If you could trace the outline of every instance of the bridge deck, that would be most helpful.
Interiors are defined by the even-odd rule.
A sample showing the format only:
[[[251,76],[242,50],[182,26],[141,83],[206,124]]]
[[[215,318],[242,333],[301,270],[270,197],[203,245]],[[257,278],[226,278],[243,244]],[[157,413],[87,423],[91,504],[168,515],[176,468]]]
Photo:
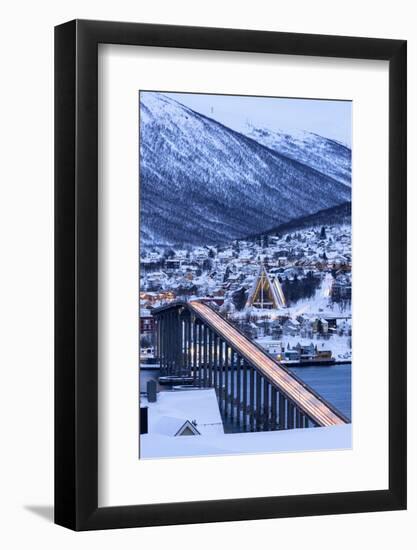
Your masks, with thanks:
[[[208,306],[201,302],[193,301],[187,303],[187,306],[226,340],[261,373],[283,392],[313,420],[321,426],[344,425],[346,421],[308,389],[304,386],[285,369],[283,368],[265,352],[260,349],[240,332]]]

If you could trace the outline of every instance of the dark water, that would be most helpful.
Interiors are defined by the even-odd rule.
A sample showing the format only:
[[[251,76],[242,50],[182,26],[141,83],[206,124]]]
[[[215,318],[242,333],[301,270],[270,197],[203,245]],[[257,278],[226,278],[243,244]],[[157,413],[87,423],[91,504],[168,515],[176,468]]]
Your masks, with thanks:
[[[323,367],[312,366],[310,367],[293,367],[288,369],[295,374],[310,386],[351,420],[351,364],[338,364],[333,366]]]

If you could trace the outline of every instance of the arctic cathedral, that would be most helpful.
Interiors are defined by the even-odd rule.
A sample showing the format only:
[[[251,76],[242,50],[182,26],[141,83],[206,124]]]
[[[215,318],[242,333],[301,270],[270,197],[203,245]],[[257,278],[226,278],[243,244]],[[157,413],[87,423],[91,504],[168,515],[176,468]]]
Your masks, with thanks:
[[[261,265],[258,275],[253,284],[247,300],[246,307],[256,307],[262,309],[281,309],[286,307],[286,303],[283,291],[279,280],[277,276],[269,276],[264,265]]]

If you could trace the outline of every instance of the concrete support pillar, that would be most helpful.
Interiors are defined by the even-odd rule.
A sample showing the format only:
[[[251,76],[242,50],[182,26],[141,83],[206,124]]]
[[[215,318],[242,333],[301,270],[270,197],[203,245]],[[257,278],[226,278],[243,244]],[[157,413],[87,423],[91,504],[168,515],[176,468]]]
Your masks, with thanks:
[[[188,371],[188,357],[187,344],[188,346],[187,339],[187,319],[186,315],[181,317],[182,321],[182,346],[181,351],[182,359],[183,371],[184,375],[187,375]]]
[[[164,313],[165,329],[165,374],[168,375],[169,373],[170,355],[169,351],[170,341],[170,319],[169,312]]]
[[[263,401],[263,415],[264,419],[263,426],[264,431],[269,431],[270,429],[270,384],[266,378],[264,378],[263,381],[264,390]]]
[[[218,341],[218,380],[219,394],[219,398],[220,410],[223,410],[224,400],[223,376],[223,359],[224,361],[223,352],[223,342],[219,336]]]
[[[248,367],[246,361],[243,360],[243,381],[242,379],[243,387],[243,414],[242,419],[243,425],[245,432],[248,422],[248,386],[248,375],[249,377]]]
[[[208,387],[212,387],[213,385],[213,333],[211,329],[209,329],[208,338]]]
[[[181,352],[182,340],[181,327],[181,323],[179,315],[179,309],[174,310],[174,315],[175,337],[175,356],[174,360],[176,365],[174,366],[176,375],[180,375],[182,372],[182,356]]]
[[[197,346],[198,348],[197,341],[197,325],[195,317],[193,320],[192,333],[192,363],[193,375],[194,385],[197,385]]]
[[[256,413],[255,417],[256,423],[256,431],[261,431],[262,427],[262,395],[261,386],[262,382],[261,377],[258,371],[256,371]]]
[[[191,316],[190,314],[187,318],[187,372],[188,376],[192,375],[191,374],[192,366],[192,351],[191,330]]]
[[[163,343],[164,351],[164,374],[166,375],[168,372],[168,336],[169,328],[168,315],[165,313],[163,316],[163,333],[164,345]]]
[[[196,375],[197,385],[200,386],[200,374],[201,376],[200,369],[201,364],[200,361],[200,325],[199,321],[196,321]]]
[[[203,383],[203,335],[204,327],[202,323],[200,323],[199,326],[199,337],[198,335],[199,341],[199,387],[202,387]]]
[[[238,355],[236,355],[236,419],[239,426],[241,422],[241,402],[242,404],[241,392],[242,380],[241,382],[242,371],[241,366],[242,368],[242,358]]]
[[[156,335],[155,337],[154,346],[154,358],[158,358],[159,360],[159,329],[158,322],[157,318],[154,318],[154,331]],[[140,331],[140,326],[139,329]],[[140,344],[139,347],[140,349]]]
[[[167,366],[167,374],[170,375],[172,374],[172,344],[173,340],[172,335],[172,313],[168,311],[167,316],[167,359],[168,357]]]
[[[215,333],[213,336],[213,385],[216,391],[217,394],[218,392],[218,372],[219,368],[218,361],[218,337]]]
[[[180,369],[181,375],[185,375],[186,369],[186,356],[184,347],[185,345],[185,323],[182,317],[179,312],[178,317],[179,332],[180,338],[178,349],[179,355]]]
[[[279,424],[278,429],[283,431],[286,427],[286,401],[285,396],[281,393],[279,393],[279,398],[278,396],[279,402]]]
[[[160,315],[161,325],[161,336],[162,358],[162,374],[166,374],[167,359],[166,352],[167,327],[167,323],[166,316],[163,314]]]
[[[167,374],[168,376],[169,370],[169,365],[170,357],[169,353],[170,335],[169,333],[170,329],[170,317],[168,312],[166,312],[164,316],[165,317],[164,322],[165,320],[165,374]]]
[[[207,387],[208,385],[208,337],[209,327],[205,325],[204,328],[204,335],[203,356],[203,387]]]
[[[278,393],[276,387],[272,386],[271,387],[271,425],[270,429],[272,430],[276,430],[277,428],[277,403]]]
[[[170,353],[171,360],[170,371],[170,375],[174,375],[175,373],[176,361],[176,333],[175,316],[175,312],[171,310],[170,317],[170,334],[171,338]]]
[[[184,353],[185,353],[186,363],[186,375],[189,376],[191,371],[190,358],[190,315],[187,315],[185,319],[185,328],[184,326],[185,341],[186,343]]]
[[[200,387],[204,387],[204,371],[205,367],[204,360],[204,347],[205,329],[205,325],[202,323],[200,326]]]
[[[181,374],[185,376],[187,368],[186,362],[185,343],[186,338],[185,329],[185,321],[179,312],[178,314],[179,330],[180,335],[179,352],[180,364]]]
[[[234,351],[230,348],[230,417],[232,421],[234,418],[235,396],[235,377],[236,373],[235,368],[236,368],[235,361],[235,355]]]
[[[159,315],[157,319],[158,335],[159,347],[158,345],[159,353],[159,362],[161,374],[162,374],[163,370],[163,316]]]
[[[173,374],[178,376],[179,370],[179,333],[178,312],[174,309],[172,313],[173,327]]]
[[[287,401],[287,429],[293,429],[294,427],[294,407],[292,403],[288,400]]]
[[[200,322],[196,320],[196,383],[200,388],[201,382],[201,366],[200,355],[201,351],[200,346]]]
[[[225,390],[224,395],[225,393],[224,402],[224,411],[225,417],[228,417],[229,395],[229,347],[226,342],[224,348],[225,346],[224,369],[224,382]]]
[[[300,428],[302,427],[301,422],[301,413],[297,406],[295,409],[295,426],[296,428]]]
[[[254,368],[249,365],[249,409],[250,431],[254,431],[255,421],[254,423],[256,413],[255,406],[255,375]]]
[[[171,330],[170,328],[171,336],[171,365],[170,374],[175,376],[176,372],[176,348],[177,340],[176,333],[175,312],[171,310]]]

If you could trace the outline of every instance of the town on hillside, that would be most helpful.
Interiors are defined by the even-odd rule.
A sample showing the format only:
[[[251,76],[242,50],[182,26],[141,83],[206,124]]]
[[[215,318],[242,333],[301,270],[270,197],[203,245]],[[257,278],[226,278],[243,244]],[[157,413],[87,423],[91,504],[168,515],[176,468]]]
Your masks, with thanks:
[[[206,303],[239,329],[250,339],[263,347],[272,357],[289,366],[306,365],[324,365],[351,362],[351,330],[351,224],[333,224],[300,228],[276,234],[265,234],[231,242],[227,245],[215,246],[149,246],[142,248],[140,255],[140,364],[157,363],[157,349],[155,321],[151,310],[171,302],[196,300]]]

